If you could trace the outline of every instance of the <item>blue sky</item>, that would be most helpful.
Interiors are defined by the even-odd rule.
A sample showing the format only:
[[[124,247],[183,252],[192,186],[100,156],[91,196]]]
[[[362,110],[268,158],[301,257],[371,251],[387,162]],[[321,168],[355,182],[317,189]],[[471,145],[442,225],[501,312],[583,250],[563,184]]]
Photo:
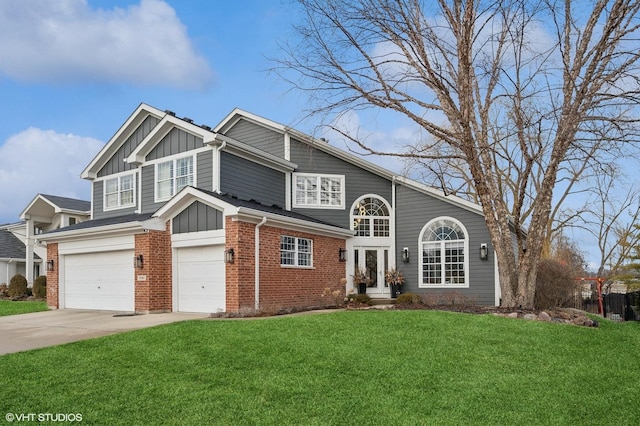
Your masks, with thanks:
[[[3,118],[0,122],[0,224],[17,221],[21,211],[37,193],[42,193],[89,199],[89,183],[78,178],[81,171],[142,101],[163,110],[169,109],[200,124],[215,125],[236,106],[306,132],[312,132],[315,124],[301,119],[304,100],[276,76],[265,71],[272,65],[267,58],[278,55],[277,42],[291,36],[296,11],[284,0],[236,0],[232,1],[158,0],[2,0],[0,7],[0,112]]]

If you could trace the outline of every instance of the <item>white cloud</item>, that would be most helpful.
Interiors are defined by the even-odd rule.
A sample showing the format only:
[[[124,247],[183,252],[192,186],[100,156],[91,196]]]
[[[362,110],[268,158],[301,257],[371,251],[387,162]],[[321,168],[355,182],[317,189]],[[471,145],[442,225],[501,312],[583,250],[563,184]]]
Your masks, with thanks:
[[[20,81],[56,83],[93,82],[121,82],[142,85],[165,85],[182,88],[202,88],[211,81],[212,72],[206,60],[195,51],[184,27],[172,7],[162,0],[141,0],[139,5],[133,5],[125,9],[117,8],[112,10],[94,9],[88,6],[86,0],[16,0],[18,1],[0,1],[0,72]]]
[[[61,134],[54,131],[30,128],[9,138],[0,148],[0,223],[8,223],[18,221],[18,216],[36,194],[41,193],[89,200],[90,192],[90,183],[80,178],[80,173],[102,147],[103,143],[97,139],[69,134]]]

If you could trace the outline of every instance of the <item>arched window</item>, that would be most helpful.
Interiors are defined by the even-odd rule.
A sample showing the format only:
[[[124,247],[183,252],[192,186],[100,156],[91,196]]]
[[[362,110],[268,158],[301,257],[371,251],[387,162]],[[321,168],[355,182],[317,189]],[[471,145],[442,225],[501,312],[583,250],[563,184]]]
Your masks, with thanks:
[[[464,226],[456,220],[451,218],[438,218],[429,222],[423,229],[420,235],[420,244],[422,256],[421,261],[421,286],[428,287],[468,287],[468,237]]]
[[[351,216],[353,229],[356,231],[355,235],[359,237],[390,237],[390,217],[389,208],[384,200],[375,196],[365,196],[356,202],[353,207]]]

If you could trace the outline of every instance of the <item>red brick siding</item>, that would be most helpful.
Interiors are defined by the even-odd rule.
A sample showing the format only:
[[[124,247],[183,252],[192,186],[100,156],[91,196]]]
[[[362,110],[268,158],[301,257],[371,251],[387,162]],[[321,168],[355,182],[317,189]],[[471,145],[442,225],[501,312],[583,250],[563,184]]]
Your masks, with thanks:
[[[331,292],[338,290],[341,298],[345,296],[345,286],[340,280],[346,276],[345,263],[339,261],[338,256],[339,248],[344,248],[345,242],[341,239],[287,230],[268,226],[260,228],[260,309],[265,310],[277,310],[285,308],[296,308],[319,307],[335,304],[335,299],[323,295],[324,289],[329,288]],[[313,268],[303,268],[281,267],[280,262],[280,239],[282,235],[313,240]]]
[[[254,261],[255,233],[255,224],[243,222],[234,221],[230,218],[226,218],[225,228],[226,243],[225,248],[227,250],[233,248],[235,255],[235,262],[225,264],[226,282],[226,312],[236,312],[242,309],[251,309],[255,307],[255,294],[254,287],[255,265]]]
[[[58,243],[49,243],[47,246],[47,257],[46,261],[54,259],[54,271],[46,271],[47,281],[46,291],[47,293],[47,307],[56,309],[59,308],[59,266]]]
[[[345,276],[345,263],[338,261],[338,249],[345,246],[344,240],[272,227],[268,223],[259,229],[260,237],[260,311],[275,311],[288,308],[302,308],[324,306],[335,303],[334,298],[321,296],[328,286],[332,291],[338,290],[342,299],[345,293],[345,285],[340,282]],[[233,221],[227,217],[226,222],[226,249],[233,248],[235,252],[235,263],[226,264],[226,312],[236,312],[242,309],[255,308],[255,224]],[[280,239],[282,235],[311,239],[313,243],[313,269],[280,267]]]
[[[147,233],[135,235],[135,256],[142,254],[143,258],[143,268],[134,270],[135,296],[135,308],[136,312],[171,311],[172,307],[172,259],[171,238],[168,223],[166,231],[148,231]],[[145,280],[138,280],[138,276],[145,276]]]

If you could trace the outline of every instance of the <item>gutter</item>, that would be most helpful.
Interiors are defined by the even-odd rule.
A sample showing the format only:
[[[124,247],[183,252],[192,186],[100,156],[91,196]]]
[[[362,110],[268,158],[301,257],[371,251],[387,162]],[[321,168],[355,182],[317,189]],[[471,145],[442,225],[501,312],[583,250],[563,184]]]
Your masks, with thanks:
[[[260,228],[267,222],[267,217],[263,216],[260,222],[256,225],[255,230],[255,239],[254,254],[255,258],[254,265],[255,271],[254,269],[255,303],[255,310],[258,311],[259,309],[260,282],[260,240],[259,236],[260,232]]]

